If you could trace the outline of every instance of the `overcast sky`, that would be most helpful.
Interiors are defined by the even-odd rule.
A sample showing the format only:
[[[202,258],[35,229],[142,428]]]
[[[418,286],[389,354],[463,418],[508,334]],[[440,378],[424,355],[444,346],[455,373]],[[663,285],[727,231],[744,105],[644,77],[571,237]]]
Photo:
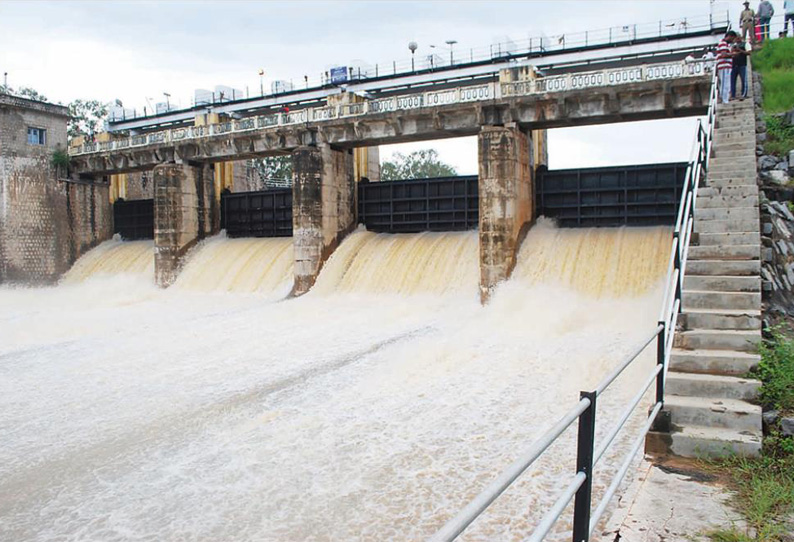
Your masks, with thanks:
[[[11,87],[32,86],[53,101],[67,102],[76,98],[124,101],[124,106],[139,108],[162,99],[167,91],[178,104],[189,107],[194,89],[224,84],[258,94],[260,67],[266,71],[265,86],[275,79],[302,81],[305,74],[314,79],[331,66],[360,59],[371,64],[411,60],[407,44],[414,39],[419,45],[418,55],[431,52],[430,44],[442,46],[445,40],[456,40],[455,50],[461,54],[509,37],[514,40],[661,20],[708,17],[710,0],[618,1],[492,1],[350,2],[158,1],[113,1],[59,2],[0,0],[0,72],[7,72]],[[687,159],[694,125],[691,119],[551,131],[551,167],[572,167]],[[400,146],[403,151],[433,146],[462,173],[476,173],[476,148],[471,138]],[[715,2],[714,12],[723,13],[730,6],[736,15],[741,2]],[[387,156],[394,149],[384,147],[381,154]],[[782,13],[782,1],[775,1],[775,7]]]

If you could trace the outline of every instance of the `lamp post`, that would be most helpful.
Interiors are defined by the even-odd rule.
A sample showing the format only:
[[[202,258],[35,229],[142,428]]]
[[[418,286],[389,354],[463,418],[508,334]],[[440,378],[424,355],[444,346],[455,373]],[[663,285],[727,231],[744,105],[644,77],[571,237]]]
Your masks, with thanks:
[[[260,77],[260,95],[264,97],[263,83],[264,69],[260,68],[258,72],[258,73]]]
[[[414,63],[415,55],[415,51],[417,50],[418,46],[418,45],[415,41],[411,41],[408,45],[409,50],[410,50],[412,55],[411,59],[412,65],[412,72],[416,71],[415,70],[415,61]]]
[[[165,95],[166,101],[166,110],[169,111],[170,111],[170,94],[166,92],[163,92],[164,97]]]
[[[453,58],[453,46],[458,42],[455,40],[448,40],[444,42],[449,46],[450,52],[450,65],[451,67],[454,63]]]

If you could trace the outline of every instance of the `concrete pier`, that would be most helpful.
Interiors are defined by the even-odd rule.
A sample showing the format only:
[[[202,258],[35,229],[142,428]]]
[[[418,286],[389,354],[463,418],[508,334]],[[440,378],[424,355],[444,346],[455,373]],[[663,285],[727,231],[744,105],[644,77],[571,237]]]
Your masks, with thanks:
[[[314,283],[325,261],[346,235],[356,227],[356,185],[354,179],[353,155],[351,150],[337,150],[326,144],[322,143],[316,146],[299,147],[293,153],[293,237],[295,261],[293,295],[301,295],[307,292]]]
[[[216,232],[215,228],[219,211],[216,199],[213,196],[213,174],[210,166],[169,163],[157,166],[154,170],[154,203],[155,223],[154,227],[155,247],[155,282],[160,287],[170,286],[176,279],[185,253],[201,239]]]
[[[479,226],[480,248],[480,292],[482,301],[486,302],[497,284],[508,278],[516,262],[516,254],[522,234],[534,219],[534,203],[533,174],[531,164],[532,138],[514,124],[503,126],[486,126],[481,129],[478,138],[479,166]]]

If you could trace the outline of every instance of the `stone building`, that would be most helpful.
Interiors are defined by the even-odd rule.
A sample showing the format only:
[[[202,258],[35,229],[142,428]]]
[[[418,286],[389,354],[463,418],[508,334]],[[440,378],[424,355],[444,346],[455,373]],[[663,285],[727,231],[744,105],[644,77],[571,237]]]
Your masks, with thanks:
[[[66,107],[0,93],[0,283],[25,283],[38,284],[54,282],[86,250],[112,235],[112,218],[108,202],[107,186],[100,183],[72,181],[66,180],[66,169],[53,165],[56,152],[66,152],[68,111]]]

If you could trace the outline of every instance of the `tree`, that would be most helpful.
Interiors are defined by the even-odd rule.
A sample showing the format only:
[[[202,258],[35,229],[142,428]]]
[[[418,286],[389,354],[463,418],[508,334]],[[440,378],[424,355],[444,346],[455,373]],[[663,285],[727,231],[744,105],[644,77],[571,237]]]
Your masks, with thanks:
[[[395,153],[390,161],[383,162],[381,166],[381,180],[386,181],[453,176],[457,175],[457,171],[454,167],[439,161],[437,150],[433,149],[427,149],[413,152],[407,155],[400,153]]]
[[[67,133],[70,138],[81,136],[87,136],[101,131],[104,127],[104,122],[108,114],[109,104],[101,102],[97,100],[84,100],[76,99],[69,104],[69,112],[71,117],[68,126]]]
[[[278,156],[262,158],[257,158],[250,160],[251,170],[251,175],[255,174],[257,183],[260,189],[276,187],[286,187],[292,185],[292,161],[291,156],[286,155],[284,156]]]
[[[13,87],[2,84],[0,84],[0,93],[10,94],[15,96],[24,97],[33,100],[45,102],[47,101],[47,98],[34,89],[29,87],[22,87],[18,90],[14,90]]]

